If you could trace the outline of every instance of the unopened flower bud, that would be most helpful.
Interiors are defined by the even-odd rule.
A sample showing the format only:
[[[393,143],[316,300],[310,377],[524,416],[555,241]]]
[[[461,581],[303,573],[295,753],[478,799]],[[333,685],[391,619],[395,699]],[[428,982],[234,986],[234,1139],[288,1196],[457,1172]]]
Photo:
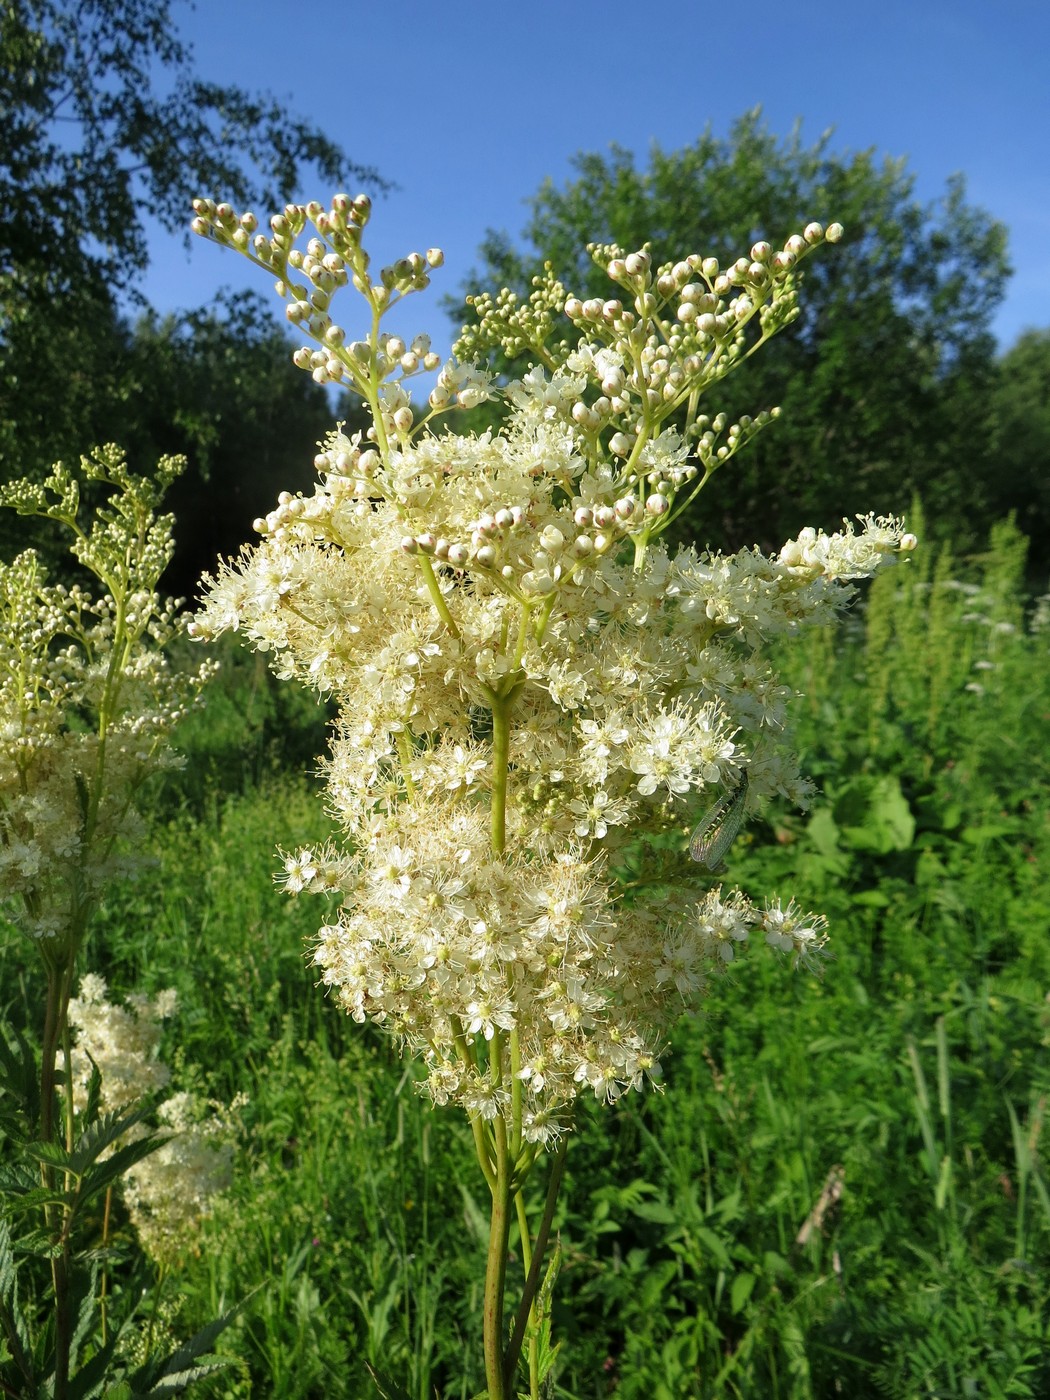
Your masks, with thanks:
[[[818,221],[813,221],[806,226],[803,232],[803,236],[806,242],[810,244],[815,244],[822,240],[824,236],[824,230],[822,225]]]

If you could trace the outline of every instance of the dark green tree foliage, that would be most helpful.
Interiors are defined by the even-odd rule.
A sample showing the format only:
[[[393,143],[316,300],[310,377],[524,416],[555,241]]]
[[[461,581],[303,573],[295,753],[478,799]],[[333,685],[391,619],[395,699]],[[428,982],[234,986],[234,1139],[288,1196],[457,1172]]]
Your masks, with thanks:
[[[1050,329],[1026,331],[1000,359],[994,399],[995,417],[990,488],[993,516],[1015,510],[1018,525],[1030,536],[1043,564],[1047,561],[1047,538],[1050,527]]]
[[[827,524],[859,511],[899,512],[917,490],[942,528],[969,538],[984,525],[990,458],[987,417],[995,376],[995,345],[989,327],[1009,273],[1004,226],[967,203],[961,178],[932,207],[918,203],[904,161],[877,161],[873,153],[835,154],[827,136],[807,148],[796,132],[781,142],[767,130],[757,109],[738,120],[725,141],[705,132],[693,145],[669,154],[655,147],[644,171],[624,149],[576,157],[577,178],[560,189],[548,181],[532,199],[526,250],[516,249],[505,235],[489,233],[472,286],[527,288],[541,263],[549,259],[568,287],[583,296],[609,295],[607,278],[578,250],[589,241],[614,241],[630,251],[649,239],[657,263],[697,252],[728,262],[746,252],[758,236],[780,241],[812,219],[845,224],[844,247],[806,267],[800,319],[715,391],[706,412],[726,411],[732,418],[780,404],[784,416],[727,468],[716,493],[700,498],[684,532],[704,543],[731,548],[755,542],[772,548],[807,524]]]
[[[308,167],[328,182],[386,188],[373,170],[356,166],[314,126],[287,113],[274,98],[203,81],[194,73],[192,51],[177,39],[177,0],[0,0],[0,283],[0,478],[44,472],[55,459],[73,460],[98,442],[120,441],[141,469],[160,451],[184,451],[191,459],[180,506],[201,506],[192,530],[229,525],[228,547],[243,538],[252,518],[272,503],[261,498],[264,474],[282,453],[303,459],[325,420],[322,397],[290,361],[290,348],[274,321],[264,321],[255,305],[239,311],[223,306],[163,324],[150,315],[133,331],[120,311],[118,295],[136,304],[135,281],[148,261],[143,217],[148,213],[171,231],[188,227],[192,196],[213,191],[272,208],[290,195]],[[5,555],[34,541],[32,524],[20,520],[0,545]]]
[[[351,165],[341,150],[310,123],[290,116],[274,98],[200,80],[193,71],[191,50],[178,40],[172,0],[2,0],[0,22],[0,200],[8,216],[0,233],[0,280],[4,305],[23,302],[34,285],[53,295],[95,283],[111,289],[127,287],[148,262],[141,219],[146,211],[172,231],[186,227],[188,202],[197,193],[219,190],[237,202],[280,203],[297,184],[301,165],[314,165],[326,180],[340,182],[352,177],[373,187],[381,183],[373,170]]]
[[[167,453],[186,454],[194,468],[173,487],[168,500],[178,522],[176,553],[164,585],[182,596],[193,596],[201,571],[213,571],[217,555],[233,555],[252,534],[252,521],[272,508],[281,489],[311,491],[316,476],[311,465],[319,441],[332,426],[334,414],[326,392],[291,363],[291,341],[271,316],[264,297],[250,293],[220,299],[212,308],[161,318],[149,311],[140,320],[128,340],[120,377],[131,393],[115,435],[134,459],[150,462]]]

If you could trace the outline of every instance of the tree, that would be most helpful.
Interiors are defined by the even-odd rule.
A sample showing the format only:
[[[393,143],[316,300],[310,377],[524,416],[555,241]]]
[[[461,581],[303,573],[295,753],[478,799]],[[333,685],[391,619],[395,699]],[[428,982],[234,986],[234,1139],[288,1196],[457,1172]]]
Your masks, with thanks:
[[[1044,572],[1050,556],[1050,342],[1050,329],[1026,331],[1000,359],[994,398],[995,429],[992,440],[992,467],[989,488],[993,511],[998,515],[1015,510],[1018,526],[1031,536],[1034,560]]]
[[[113,420],[115,436],[134,458],[148,463],[166,454],[186,455],[191,469],[173,486],[168,503],[179,521],[175,555],[165,585],[180,595],[192,596],[202,571],[214,569],[217,556],[234,554],[251,534],[253,520],[271,510],[281,489],[312,489],[315,479],[312,463],[320,439],[332,428],[333,411],[326,392],[291,362],[292,345],[282,326],[273,320],[263,296],[249,293],[223,297],[212,307],[175,316],[144,313],[127,340],[118,378],[130,390],[121,407],[125,417]]]
[[[768,353],[749,362],[725,388],[719,384],[707,412],[723,409],[732,417],[780,404],[783,416],[720,480],[717,510],[701,495],[686,527],[701,543],[774,545],[808,524],[830,523],[860,510],[899,511],[917,491],[928,504],[930,517],[966,537],[981,529],[989,448],[974,423],[975,408],[988,404],[995,374],[990,320],[1008,277],[1005,228],[966,202],[962,179],[955,179],[934,207],[918,204],[904,161],[876,161],[873,152],[835,155],[828,134],[807,148],[796,131],[782,142],[769,133],[756,109],[735,122],[727,141],[707,133],[679,152],[652,151],[648,170],[639,170],[626,149],[576,157],[577,178],[559,190],[549,180],[532,199],[526,250],[517,249],[505,235],[490,233],[481,250],[482,268],[471,284],[525,290],[544,260],[580,296],[609,296],[609,281],[579,250],[588,241],[616,242],[630,251],[649,238],[657,263],[697,251],[726,262],[744,254],[758,237],[783,238],[813,219],[846,225],[845,247],[807,267],[803,314]]]
[[[90,286],[112,290],[128,288],[148,262],[141,217],[146,209],[171,231],[187,227],[189,199],[203,190],[221,189],[238,202],[278,203],[297,184],[302,164],[314,165],[326,180],[341,182],[352,176],[373,188],[384,186],[373,170],[352,164],[341,150],[310,123],[289,115],[274,98],[200,80],[193,72],[191,49],[177,39],[172,0],[1,0],[0,25],[0,200],[7,216],[0,232],[0,286],[5,314],[35,292],[53,294]]]
[[[188,228],[192,196],[219,189],[240,201],[278,204],[292,192],[305,165],[339,185],[352,178],[378,190],[387,187],[374,171],[354,164],[312,124],[287,114],[274,98],[204,82],[195,75],[191,50],[176,38],[173,0],[0,0],[0,262],[0,477],[42,473],[59,457],[73,462],[97,442],[122,441],[142,467],[160,451],[186,451],[192,466],[181,491],[184,506],[200,499],[210,456],[232,493],[258,474],[260,455],[298,452],[317,439],[321,398],[294,368],[277,323],[228,307],[165,324],[150,316],[134,331],[119,309],[118,296],[135,298],[135,280],[148,261],[143,219],[146,210],[169,229]],[[240,358],[232,389],[211,377],[233,374],[233,334],[245,335],[248,359]],[[32,542],[32,522],[17,522],[18,537],[4,551]],[[222,519],[212,487],[209,535]]]

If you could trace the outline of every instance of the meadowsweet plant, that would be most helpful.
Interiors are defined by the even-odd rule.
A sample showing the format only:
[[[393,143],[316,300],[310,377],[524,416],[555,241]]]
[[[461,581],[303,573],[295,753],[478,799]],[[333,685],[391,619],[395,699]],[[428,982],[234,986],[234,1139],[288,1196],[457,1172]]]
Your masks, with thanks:
[[[339,841],[285,856],[284,888],[332,897],[312,958],[319,979],[352,1017],[385,1026],[422,1064],[432,1100],[465,1109],[492,1204],[485,1300],[485,1374],[490,1400],[511,1394],[520,1357],[535,1397],[550,1359],[537,1301],[575,1099],[586,1092],[608,1102],[657,1078],[671,1025],[701,1002],[710,972],[729,963],[754,932],[797,964],[817,965],[825,940],[824,920],[774,898],[759,903],[716,882],[686,854],[686,832],[720,796],[735,793],[734,822],[776,793],[804,803],[808,790],[785,738],[787,691],[762,655],[768,638],[834,619],[851,597],[851,584],[914,543],[899,520],[868,517],[833,534],[808,528],[774,556],[667,547],[667,529],[777,411],[735,421],[700,411],[705,392],[797,315],[797,265],[842,229],[811,224],[779,249],[761,241],[729,268],[696,254],[656,267],[648,250],[590,249],[609,277],[609,297],[580,301],[546,270],[529,297],[478,295],[453,359],[441,366],[424,334],[409,341],[381,329],[388,309],[426,284],[442,253],[411,254],[373,275],[362,240],[370,201],[338,194],[330,205],[287,206],[262,233],[253,214],[198,200],[194,230],[244,254],[274,276],[290,321],[308,340],[293,358],[319,382],[348,386],[372,414],[367,435],[332,432],[315,460],[321,478],[312,496],[284,494],[257,528],[262,540],[208,580],[194,634],[205,640],[238,629],[277,671],[339,702],[327,766],[327,800],[343,832]],[[451,431],[455,413],[492,398],[505,405],[503,427],[476,436]],[[363,298],[364,333],[356,339],[333,318],[332,299],[348,284]],[[553,1158],[542,1217],[529,1219],[524,1184],[546,1152]],[[492,349],[527,363],[521,377],[500,386],[477,358]],[[508,1250],[515,1221],[525,1277],[513,1312],[506,1308]],[[409,382],[422,370],[439,370],[425,402],[413,404]],[[694,850],[722,853],[709,816]]]
[[[70,1063],[70,1004],[77,965],[95,913],[110,881],[131,868],[140,824],[137,803],[147,779],[175,762],[168,736],[214,669],[208,662],[191,674],[175,672],[165,651],[183,628],[175,600],[161,600],[156,588],[172,552],[172,518],[157,511],[164,492],[182,465],[164,458],[151,478],[130,473],[117,447],[106,447],[81,460],[79,474],[58,464],[45,482],[19,481],[0,487],[0,503],[27,515],[48,517],[65,531],[84,584],[51,584],[33,550],[0,565],[0,907],[9,925],[23,930],[44,977],[38,1067],[27,1042],[13,1048],[1,1033],[0,1129],[8,1165],[0,1182],[0,1318],[8,1353],[0,1362],[0,1377],[10,1393],[67,1396],[84,1366],[100,1377],[115,1354],[103,1307],[95,1310],[98,1267],[90,1204],[157,1145],[150,1137],[130,1133],[145,1110],[102,1112],[95,1078],[78,1116],[76,1081],[59,1067]],[[27,1269],[15,1268],[10,1222],[19,1228]],[[44,1264],[51,1286],[42,1285],[34,1265]]]
[[[202,1218],[210,1212],[214,1198],[230,1184],[239,1102],[229,1106],[202,1103],[197,1095],[179,1091],[160,1102],[156,1109],[163,1144],[129,1168],[121,1186],[132,1224],[145,1251],[163,1270],[171,1266],[192,1244]],[[105,981],[92,973],[81,978],[78,995],[70,1000],[69,1019],[74,1032],[71,1080],[76,1112],[84,1115],[90,1099],[94,1072],[100,1079],[98,1091],[102,1111],[117,1114],[154,1099],[170,1084],[171,1069],[157,1056],[164,1023],[176,1012],[177,996],[171,988],[151,998],[139,993],[127,997],[123,1007],[109,1001]],[[125,1135],[131,1142],[147,1136],[148,1128],[139,1121]]]

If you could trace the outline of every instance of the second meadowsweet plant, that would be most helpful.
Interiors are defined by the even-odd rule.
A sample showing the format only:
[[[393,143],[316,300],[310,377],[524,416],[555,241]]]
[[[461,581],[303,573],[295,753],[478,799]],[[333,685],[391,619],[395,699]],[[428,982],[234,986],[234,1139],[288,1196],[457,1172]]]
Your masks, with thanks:
[[[427,1093],[466,1111],[492,1204],[485,1305],[485,1375],[490,1400],[513,1394],[519,1358],[536,1397],[550,1356],[539,1311],[545,1253],[576,1097],[586,1092],[608,1102],[656,1077],[672,1024],[701,1001],[710,972],[730,961],[754,932],[797,964],[817,965],[825,939],[824,919],[772,898],[760,903],[715,883],[686,855],[684,833],[721,794],[736,794],[734,819],[776,794],[804,803],[808,790],[786,740],[786,690],[762,655],[768,638],[832,620],[851,598],[851,584],[914,543],[899,520],[868,518],[831,535],[809,528],[774,556],[667,548],[667,528],[776,411],[732,423],[700,412],[705,391],[797,314],[796,264],[842,230],[811,224],[777,251],[762,241],[728,269],[695,254],[656,268],[647,250],[591,249],[610,277],[609,299],[580,301],[546,272],[526,301],[510,293],[473,298],[474,319],[418,412],[406,382],[439,364],[425,335],[408,342],[380,328],[391,305],[426,285],[441,253],[412,254],[373,277],[361,242],[369,201],[337,196],[330,205],[288,206],[262,234],[253,215],[198,200],[195,231],[238,249],[275,275],[292,323],[310,338],[294,358],[320,382],[344,383],[365,401],[373,422],[367,436],[332,433],[316,460],[321,479],[312,497],[285,495],[257,527],[263,539],[210,581],[194,630],[204,639],[238,628],[276,670],[338,700],[326,790],[342,839],[285,857],[285,888],[327,894],[332,902],[312,956],[318,977],[352,1017],[381,1024],[424,1064]],[[447,431],[448,415],[491,398],[507,403],[504,427],[478,436]],[[332,296],[348,284],[363,297],[366,334],[355,340],[332,318]],[[492,348],[529,364],[502,389],[474,359]],[[541,1219],[529,1219],[523,1186],[548,1153],[551,1179]],[[525,1272],[513,1309],[505,1307],[509,1245],[515,1229]]]

